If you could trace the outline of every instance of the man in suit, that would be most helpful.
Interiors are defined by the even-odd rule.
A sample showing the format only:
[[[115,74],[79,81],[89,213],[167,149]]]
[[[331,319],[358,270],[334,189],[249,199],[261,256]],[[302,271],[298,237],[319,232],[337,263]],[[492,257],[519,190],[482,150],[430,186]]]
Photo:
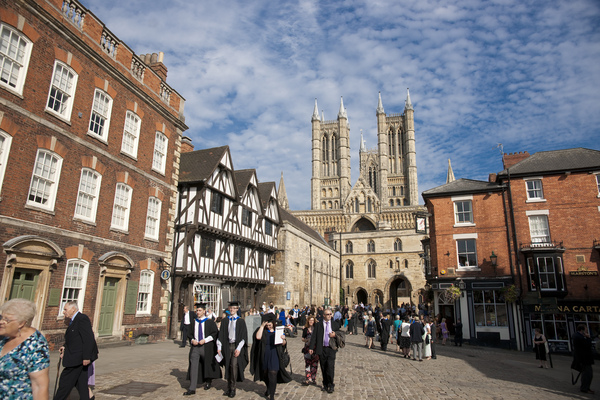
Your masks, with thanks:
[[[387,312],[380,321],[381,329],[380,337],[381,341],[381,348],[384,352],[385,351],[387,350],[387,346],[391,335],[391,322],[388,317],[388,316]]]
[[[412,356],[413,360],[423,361],[423,336],[425,332],[424,327],[419,318],[420,317],[415,316],[415,320],[411,325],[409,331],[410,336],[413,355]]]
[[[224,395],[234,398],[236,394],[236,382],[243,382],[244,378],[243,372],[248,364],[248,350],[247,345],[248,339],[247,328],[244,320],[236,315],[240,306],[238,302],[229,302],[229,317],[221,322],[220,328],[217,341],[217,352],[224,358],[227,384],[227,388]]]
[[[59,350],[64,368],[60,376],[59,385],[54,400],[62,400],[67,399],[72,389],[76,386],[81,400],[89,400],[88,381],[88,366],[98,358],[98,350],[95,339],[90,320],[85,314],[79,312],[77,301],[70,301],[65,304],[63,311],[65,321],[69,320],[70,322],[65,334],[65,344]]]
[[[189,330],[191,323],[193,320],[192,316],[190,315],[190,311],[188,306],[184,306],[183,313],[180,326],[181,334],[181,343],[180,347],[184,347],[186,346],[186,342],[188,339]]]
[[[340,330],[341,326],[340,321],[333,321],[332,318],[333,315],[331,307],[327,307],[323,312],[323,320],[315,324],[314,332],[313,332],[309,346],[309,354],[316,353],[319,357],[319,361],[323,378],[323,391],[330,393],[334,393],[334,381],[335,369],[336,351],[330,347],[330,343],[336,335],[335,331]]]
[[[216,341],[218,333],[218,329],[216,323],[205,315],[206,304],[199,304],[196,309],[196,316],[187,337],[191,344],[190,357],[190,366],[189,370],[190,384],[189,389],[182,395],[186,396],[195,394],[198,380],[204,383],[204,390],[210,389],[213,379],[220,378],[220,368],[215,360],[216,348]]]

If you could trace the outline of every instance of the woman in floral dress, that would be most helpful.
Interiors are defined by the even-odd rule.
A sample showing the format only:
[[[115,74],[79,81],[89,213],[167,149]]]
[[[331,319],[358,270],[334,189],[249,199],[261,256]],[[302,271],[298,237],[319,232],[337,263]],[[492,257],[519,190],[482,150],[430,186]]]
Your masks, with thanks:
[[[312,356],[309,352],[309,346],[312,334],[314,330],[315,319],[314,315],[307,316],[306,324],[303,331],[302,340],[305,344],[305,345],[302,351],[304,353],[305,365],[305,371],[306,379],[304,384],[316,384],[316,375],[318,370],[319,360],[319,356],[313,352]]]

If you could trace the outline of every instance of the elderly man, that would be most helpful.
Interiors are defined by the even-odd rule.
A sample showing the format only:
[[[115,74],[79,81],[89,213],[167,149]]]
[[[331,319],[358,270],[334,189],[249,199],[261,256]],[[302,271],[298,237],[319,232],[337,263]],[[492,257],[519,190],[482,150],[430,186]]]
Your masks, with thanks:
[[[217,341],[217,352],[224,358],[225,364],[225,375],[227,382],[227,388],[224,394],[232,398],[236,396],[236,382],[243,382],[244,378],[243,372],[248,364],[248,350],[247,345],[248,339],[247,328],[244,320],[236,315],[240,306],[238,302],[229,302],[229,317],[221,322],[220,328]]]
[[[65,344],[59,350],[64,368],[60,376],[59,385],[54,400],[62,400],[67,399],[72,389],[76,386],[81,400],[89,400],[88,381],[88,367],[92,362],[98,358],[98,350],[95,339],[90,320],[87,315],[80,312],[76,301],[70,301],[65,304],[63,312],[66,321],[70,322],[65,334]]]
[[[323,386],[322,390],[330,393],[334,393],[334,382],[335,370],[336,350],[330,347],[330,343],[336,335],[335,331],[341,330],[341,322],[332,320],[333,313],[329,306],[323,312],[323,320],[315,324],[314,330],[309,346],[309,354],[316,353],[319,357],[319,361],[323,378]]]

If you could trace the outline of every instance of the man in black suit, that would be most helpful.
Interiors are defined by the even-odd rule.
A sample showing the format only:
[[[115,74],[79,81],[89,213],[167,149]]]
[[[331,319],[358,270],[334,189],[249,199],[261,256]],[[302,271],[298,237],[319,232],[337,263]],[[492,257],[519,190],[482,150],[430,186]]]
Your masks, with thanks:
[[[236,396],[236,382],[243,382],[244,378],[243,372],[248,364],[248,350],[247,346],[248,340],[247,328],[244,319],[238,317],[239,302],[229,302],[229,318],[222,320],[217,341],[217,352],[224,358],[225,370],[225,374],[227,382],[227,389],[223,394],[232,398]]]
[[[323,312],[323,321],[316,323],[309,347],[309,354],[316,353],[319,357],[319,361],[323,378],[323,390],[333,394],[334,391],[334,383],[335,367],[336,351],[330,347],[330,343],[336,335],[335,331],[340,330],[341,326],[340,321],[332,321],[332,309],[328,306]]]
[[[191,314],[188,306],[184,306],[183,313],[180,325],[181,335],[181,343],[180,347],[186,347],[186,341],[188,340],[188,336],[191,324],[194,319]]]
[[[89,400],[88,381],[88,366],[98,358],[98,350],[95,339],[90,320],[86,315],[79,312],[77,301],[68,301],[64,307],[63,314],[66,320],[71,320],[65,334],[65,344],[59,350],[64,368],[60,376],[59,385],[54,400],[62,400],[67,399],[72,389],[76,386],[81,400]]]
[[[192,329],[189,330],[187,339],[189,340],[191,345],[189,374],[190,378],[190,385],[187,391],[182,395],[186,396],[195,394],[198,380],[204,383],[204,390],[210,389],[212,380],[220,377],[220,368],[215,359],[216,349],[216,341],[218,333],[218,329],[216,323],[205,315],[206,304],[198,304],[196,310],[196,317],[191,325]]]
[[[390,338],[391,324],[392,323],[389,319],[388,313],[386,313],[380,321],[381,329],[380,337],[381,341],[381,348],[384,352],[385,351],[387,350],[387,346]]]

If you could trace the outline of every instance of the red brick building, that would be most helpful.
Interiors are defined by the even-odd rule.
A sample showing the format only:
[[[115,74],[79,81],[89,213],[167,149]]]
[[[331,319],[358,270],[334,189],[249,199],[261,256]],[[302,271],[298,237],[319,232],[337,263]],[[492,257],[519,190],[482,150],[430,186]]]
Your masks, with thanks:
[[[1,0],[0,5],[0,241],[4,249],[0,257],[0,303],[15,297],[29,298],[37,304],[38,310],[33,324],[44,333],[52,345],[63,341],[64,323],[61,310],[66,301],[76,300],[83,312],[90,316],[96,335],[105,340],[153,340],[165,337],[168,317],[169,284],[159,275],[170,264],[173,241],[173,222],[182,132],[186,130],[183,113],[184,99],[166,83],[167,70],[160,55],[137,56],[89,11],[75,0]]]
[[[522,349],[530,346],[534,328],[541,328],[555,351],[570,351],[570,338],[578,323],[586,323],[594,335],[600,334],[600,287],[598,274],[600,259],[600,151],[577,148],[547,152],[507,154],[504,158],[505,170],[491,176],[488,182],[461,179],[424,192],[423,196],[430,215],[430,267],[428,279],[434,292],[435,310],[450,318],[463,318],[463,337],[475,343],[509,346],[515,345]],[[463,289],[458,301],[448,299],[446,288],[452,284]]]

